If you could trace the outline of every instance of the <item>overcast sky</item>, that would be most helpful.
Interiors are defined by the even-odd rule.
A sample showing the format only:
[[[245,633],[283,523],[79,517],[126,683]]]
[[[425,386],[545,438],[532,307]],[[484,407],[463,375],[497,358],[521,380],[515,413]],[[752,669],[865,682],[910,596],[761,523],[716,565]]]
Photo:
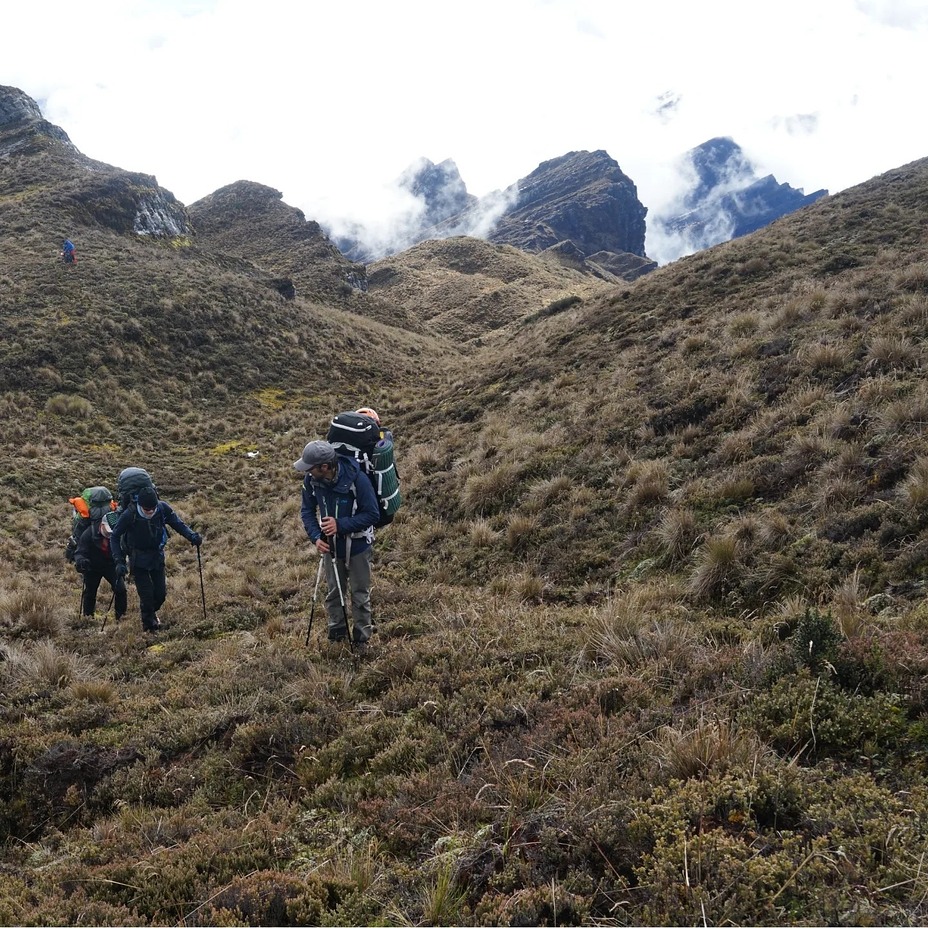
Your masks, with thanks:
[[[928,83],[928,0],[634,0],[353,0],[70,0],[4,5],[0,47],[0,83],[19,87],[38,102],[48,120],[64,129],[83,154],[125,169],[152,174],[186,205],[240,178],[280,189],[284,200],[330,228],[348,219],[385,229],[404,204],[393,182],[417,158],[454,159],[470,193],[480,196],[508,186],[543,162],[573,150],[605,149],[636,184],[639,197],[654,215],[679,189],[673,165],[683,152],[717,135],[732,136],[759,170],[808,193],[824,187],[833,193],[928,154],[924,93]]]

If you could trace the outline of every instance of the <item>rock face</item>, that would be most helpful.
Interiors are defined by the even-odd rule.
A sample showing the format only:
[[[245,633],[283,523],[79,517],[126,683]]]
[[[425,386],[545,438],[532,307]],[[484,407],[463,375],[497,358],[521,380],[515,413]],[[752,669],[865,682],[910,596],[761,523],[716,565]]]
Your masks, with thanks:
[[[0,140],[0,156],[8,155],[14,152],[29,149],[36,150],[41,147],[41,139],[53,139],[77,154],[77,151],[64,131],[45,120],[36,102],[22,91],[17,88],[0,85],[0,132],[3,136]]]
[[[693,176],[692,186],[680,199],[662,212],[654,221],[657,234],[674,240],[676,249],[682,253],[691,253],[753,232],[781,217],[813,202],[827,194],[827,190],[819,190],[809,195],[785,183],[780,184],[772,174],[758,178],[754,167],[737,144],[731,138],[714,138],[687,153],[682,160],[682,167]]]
[[[569,239],[585,256],[598,252],[628,253],[645,258],[645,218],[648,210],[638,201],[636,186],[605,151],[570,153],[543,163],[530,174],[518,181],[518,198],[514,206],[507,210],[488,238],[493,242],[510,244],[530,252],[539,252]]]
[[[437,165],[425,158],[409,167],[400,180],[400,186],[422,202],[425,208],[420,222],[423,228],[433,227],[469,209],[477,203],[477,198],[468,192],[454,160],[447,159]]]
[[[67,182],[57,182],[48,195],[59,201],[74,222],[86,225],[98,224],[120,232],[133,232],[146,235],[176,237],[191,234],[191,227],[184,207],[170,192],[160,187],[153,176],[125,171],[88,158],[77,149],[63,130],[45,120],[34,100],[17,88],[0,86],[0,156],[21,159],[20,168],[14,175],[23,186],[25,196],[37,196],[51,172],[32,156],[41,154],[56,166],[55,175],[70,178]]]
[[[350,236],[335,240],[344,253],[359,261],[370,262],[401,251],[423,241],[468,236],[538,254],[546,252],[557,262],[608,281],[630,280],[657,267],[644,253],[646,209],[638,199],[635,185],[605,151],[578,151],[547,161],[510,187],[479,199],[469,194],[453,160],[436,165],[424,159],[409,167],[398,184],[421,203],[421,213],[387,249],[378,249]],[[592,264],[585,259],[595,253],[601,258]]]
[[[6,86],[0,86],[0,128],[14,123],[28,120],[35,121],[42,120],[42,115],[38,106],[32,98],[17,88]]]

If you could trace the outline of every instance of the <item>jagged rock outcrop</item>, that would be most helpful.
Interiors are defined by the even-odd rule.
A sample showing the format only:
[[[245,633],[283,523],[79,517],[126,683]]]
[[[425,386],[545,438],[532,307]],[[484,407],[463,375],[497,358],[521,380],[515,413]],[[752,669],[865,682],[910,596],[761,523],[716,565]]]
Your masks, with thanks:
[[[408,168],[400,180],[400,186],[422,202],[425,208],[421,218],[421,227],[426,228],[436,226],[448,219],[464,212],[476,204],[478,198],[468,193],[464,182],[454,161],[448,158],[437,165],[424,157]]]
[[[120,232],[173,237],[191,235],[190,223],[183,205],[151,175],[129,172],[88,158],[77,149],[63,130],[44,119],[36,102],[22,91],[14,87],[0,86],[0,157],[25,159],[9,178],[27,200],[34,197],[51,198],[58,202],[74,222],[90,226],[98,224]],[[53,173],[69,180],[49,186],[48,179]],[[29,157],[40,153],[50,160],[44,165]]]
[[[536,255],[554,249],[548,256],[567,266],[606,280],[630,280],[658,266],[644,254],[646,209],[638,199],[635,185],[605,151],[578,151],[547,161],[504,191],[496,191],[480,199],[468,194],[454,161],[447,160],[437,165],[423,158],[409,168],[398,184],[421,202],[421,214],[408,222],[387,248],[362,241],[364,231],[359,227],[336,241],[341,249],[356,260],[368,262],[405,250],[418,242],[464,236],[512,246]],[[599,254],[602,260],[591,265],[584,260],[590,255]]]
[[[78,152],[65,131],[45,120],[37,103],[20,89],[13,87],[0,85],[0,155],[4,156],[29,148],[36,149],[42,145],[43,140],[52,139],[76,153]]]
[[[350,296],[353,291],[367,289],[365,268],[347,259],[331,241],[317,222],[307,219],[302,211],[283,202],[281,192],[260,183],[242,180],[226,186],[190,205],[188,209],[200,245],[208,249],[242,257],[280,276],[280,292],[284,295],[325,296],[342,300]]]
[[[396,186],[409,196],[410,206],[407,214],[395,217],[390,230],[374,237],[361,223],[346,223],[338,234],[332,233],[333,240],[340,250],[349,260],[363,264],[370,263],[386,256],[398,253],[422,241],[432,238],[444,238],[472,231],[469,225],[465,228],[457,228],[452,218],[466,214],[479,203],[476,197],[468,193],[455,162],[448,159],[436,165],[428,159],[420,158],[406,169],[396,182]]]
[[[813,202],[827,194],[827,190],[820,190],[808,195],[786,183],[779,183],[773,175],[758,177],[754,167],[741,148],[731,138],[721,137],[709,140],[686,154],[681,161],[682,170],[692,175],[692,184],[682,197],[665,209],[654,220],[655,231],[659,236],[674,240],[673,250],[679,253],[691,253],[754,232],[781,217]]]
[[[544,162],[530,174],[518,181],[518,198],[500,219],[488,239],[492,242],[510,244],[530,252],[539,252],[568,239],[585,255],[604,251],[645,256],[645,219],[647,210],[638,199],[635,185],[605,151],[578,151]]]

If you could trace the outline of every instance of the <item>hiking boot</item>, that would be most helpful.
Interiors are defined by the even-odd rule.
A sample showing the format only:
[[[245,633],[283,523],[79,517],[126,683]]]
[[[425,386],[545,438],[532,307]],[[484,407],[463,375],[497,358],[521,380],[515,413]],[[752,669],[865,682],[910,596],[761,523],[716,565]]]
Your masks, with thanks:
[[[354,654],[359,657],[369,656],[371,653],[371,647],[368,641],[362,641],[354,644]]]

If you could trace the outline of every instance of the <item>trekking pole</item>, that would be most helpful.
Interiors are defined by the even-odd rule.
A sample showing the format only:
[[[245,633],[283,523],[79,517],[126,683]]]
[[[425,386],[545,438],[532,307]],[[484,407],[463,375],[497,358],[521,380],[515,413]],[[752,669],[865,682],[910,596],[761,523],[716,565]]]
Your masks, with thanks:
[[[330,536],[326,536],[330,550],[329,554],[332,564],[332,568],[335,578],[343,613],[347,635],[350,647],[353,651],[354,645],[354,638],[352,626],[349,620],[346,603],[346,600],[338,570],[338,565],[336,557],[337,551],[337,533]],[[337,512],[338,504],[336,501],[336,509],[335,518],[337,521]]]
[[[101,628],[101,634],[105,629],[111,607],[112,608],[115,597],[115,585],[113,591],[110,602],[104,615],[104,619]]]
[[[200,550],[200,546],[196,545],[200,581],[202,606],[204,621],[207,619],[205,596],[205,590],[203,576],[202,562]]]
[[[311,632],[319,587],[323,570],[324,558],[320,555],[313,595],[310,617],[304,645],[309,646]]]
[[[82,615],[83,609],[83,605],[86,588],[86,576],[85,577],[82,571],[82,585],[80,597],[77,618],[78,623]]]
[[[332,569],[336,579],[336,585],[339,593],[339,597],[342,608],[349,644],[353,651],[354,646],[354,640],[353,631],[349,620],[346,603],[341,581],[338,570],[338,565],[334,551],[334,543],[336,536],[332,536],[331,551],[329,555],[332,562]]]

